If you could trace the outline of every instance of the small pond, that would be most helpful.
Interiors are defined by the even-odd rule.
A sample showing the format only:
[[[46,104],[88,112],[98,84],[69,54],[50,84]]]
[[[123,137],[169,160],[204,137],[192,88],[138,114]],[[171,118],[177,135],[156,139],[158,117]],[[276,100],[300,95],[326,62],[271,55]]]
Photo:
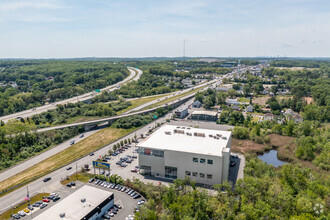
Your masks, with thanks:
[[[258,156],[258,158],[267,163],[267,164],[271,164],[276,167],[281,166],[284,164],[286,164],[286,162],[282,161],[277,158],[277,150],[270,150],[270,151]]]

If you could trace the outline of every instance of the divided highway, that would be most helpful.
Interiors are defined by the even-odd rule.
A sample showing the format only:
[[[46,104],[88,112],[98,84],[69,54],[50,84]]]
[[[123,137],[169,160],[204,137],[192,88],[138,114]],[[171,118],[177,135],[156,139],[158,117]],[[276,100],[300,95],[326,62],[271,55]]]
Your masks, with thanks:
[[[88,100],[92,98],[96,95],[100,94],[100,93],[90,92],[85,94],[67,99],[57,102],[38,107],[34,109],[31,109],[19,112],[13,114],[0,117],[0,120],[6,122],[9,120],[16,119],[14,118],[20,117],[24,118],[28,117],[48,111],[48,110],[56,108],[57,103],[58,104],[62,104],[61,105],[69,103],[76,103],[76,102]],[[101,92],[104,91],[112,91],[118,89],[120,85],[122,85],[126,83],[131,80],[135,80],[136,81],[139,79],[143,72],[140,70],[136,68],[128,67],[128,69],[130,73],[130,75],[122,81],[119,82],[102,89],[100,89]]]

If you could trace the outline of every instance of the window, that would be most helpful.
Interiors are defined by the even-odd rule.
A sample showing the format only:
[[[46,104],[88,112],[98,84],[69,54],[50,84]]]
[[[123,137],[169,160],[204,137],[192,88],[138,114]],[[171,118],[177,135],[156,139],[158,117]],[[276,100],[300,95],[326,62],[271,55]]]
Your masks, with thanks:
[[[189,171],[185,171],[185,175],[190,176],[191,174],[191,172]]]
[[[199,176],[198,175],[198,173],[196,172],[192,172],[192,176],[195,177]]]
[[[140,173],[143,174],[147,175],[151,175],[151,166],[149,166],[141,165],[140,169]]]
[[[200,159],[200,163],[205,164],[206,160],[207,159],[201,158]]]
[[[194,156],[193,161],[193,162],[197,162],[198,164],[198,158],[195,158]]]
[[[164,157],[164,151],[157,150],[153,150],[153,155],[156,157]]]
[[[200,173],[200,178],[205,178],[205,174],[204,173]]]
[[[207,159],[208,164],[212,165],[213,164],[213,160],[208,159],[208,161]]]
[[[207,174],[207,179],[212,179],[212,174]]]
[[[168,178],[176,179],[177,177],[177,168],[175,167],[165,166],[165,177]]]

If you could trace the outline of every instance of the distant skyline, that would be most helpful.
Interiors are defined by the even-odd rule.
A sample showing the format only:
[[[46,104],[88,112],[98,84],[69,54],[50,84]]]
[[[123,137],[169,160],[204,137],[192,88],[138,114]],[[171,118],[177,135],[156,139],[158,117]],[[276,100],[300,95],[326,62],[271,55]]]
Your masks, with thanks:
[[[190,57],[244,57],[267,56],[309,57],[330,57],[330,2],[326,0],[232,0],[161,0],[157,1],[145,0],[0,0],[0,58],[66,58],[89,57],[179,57],[183,56],[183,42],[185,38],[185,56]]]

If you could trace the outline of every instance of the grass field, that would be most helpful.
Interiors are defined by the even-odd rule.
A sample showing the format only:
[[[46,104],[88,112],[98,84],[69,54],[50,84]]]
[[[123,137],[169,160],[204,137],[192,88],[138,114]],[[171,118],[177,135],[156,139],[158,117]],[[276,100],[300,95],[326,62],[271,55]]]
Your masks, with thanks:
[[[94,120],[102,118],[103,117],[95,116],[77,116],[67,119],[67,123],[64,124],[68,124],[82,122],[93,120]],[[58,125],[53,125],[56,126]]]
[[[169,95],[170,94],[163,94],[161,95],[160,95],[149,97],[142,98],[136,99],[129,101],[133,104],[132,105],[118,112],[117,111],[117,115],[123,114],[124,113],[141,105],[155,100]]]
[[[86,184],[89,180],[90,179],[94,177],[94,175],[89,173],[84,173],[78,172],[76,176],[76,174],[74,174],[70,176],[68,176],[68,178],[61,181],[61,184],[64,185],[65,185],[73,181],[75,181],[79,180],[81,182],[85,182]]]
[[[120,138],[137,129],[138,128],[130,129],[118,129],[109,127],[104,129],[103,129],[81,141],[66,149],[40,162],[34,166],[27,169],[22,172],[15,175],[1,182],[0,183],[0,192],[17,185],[32,180],[36,177],[40,177],[48,173],[88,154]],[[1,196],[6,195],[2,194]]]
[[[7,211],[1,214],[0,215],[0,219],[2,220],[11,219],[11,213],[16,214],[20,211],[24,209],[28,206],[28,202],[27,201],[23,201],[20,204],[15,206],[14,209],[10,209]],[[40,193],[30,198],[30,204],[32,204],[38,201],[42,200],[43,195],[44,196],[48,196],[50,194],[48,193]],[[24,217],[27,219],[28,219],[28,217]]]
[[[181,98],[198,91],[208,86],[209,85],[205,85],[205,86],[200,87],[196,89],[191,90],[187,92],[179,94],[180,95],[173,96],[169,98],[156,103],[145,108],[143,109],[148,109],[162,105],[173,101],[179,98]]]

